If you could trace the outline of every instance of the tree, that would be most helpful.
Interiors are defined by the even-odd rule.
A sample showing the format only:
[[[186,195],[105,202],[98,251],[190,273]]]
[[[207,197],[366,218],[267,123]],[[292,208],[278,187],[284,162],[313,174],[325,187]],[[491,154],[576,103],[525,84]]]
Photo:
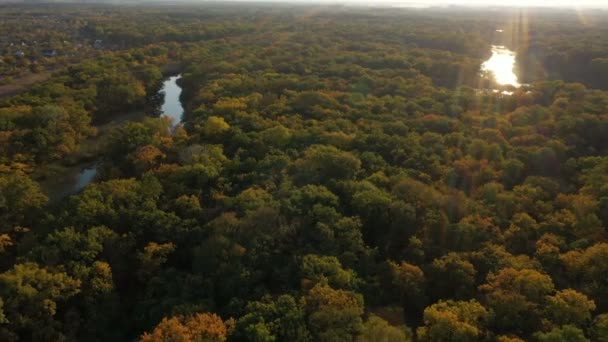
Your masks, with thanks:
[[[289,129],[280,124],[269,128],[268,128],[260,132],[260,137],[266,146],[271,146],[279,148],[283,148],[287,145],[292,137],[292,135]]]
[[[170,134],[171,130],[170,122],[166,119],[159,119],[155,120],[147,118],[140,122],[130,122],[111,130],[108,134],[105,150],[109,158],[113,158],[114,163],[118,165],[129,157],[133,158],[132,153],[139,154],[145,152],[145,156],[152,155],[152,160],[162,156],[157,150],[146,146],[150,145],[160,149],[163,145],[167,145],[172,139]],[[142,149],[137,153],[138,149]]]
[[[430,283],[433,284],[430,290],[433,297],[439,299],[455,298],[466,299],[472,296],[475,283],[476,270],[474,266],[460,255],[455,253],[450,253],[434,260],[433,259],[429,272]]]
[[[566,325],[583,326],[591,320],[591,311],[595,310],[596,307],[594,301],[589,299],[585,295],[571,289],[565,289],[567,290],[558,291],[555,295],[547,297],[546,317],[550,318],[555,325]]]
[[[560,253],[560,249],[564,247],[565,243],[564,239],[552,234],[547,233],[542,235],[538,240],[536,244],[535,258],[539,260],[548,271],[553,274],[551,271],[557,271],[561,265],[559,259]]]
[[[98,111],[97,116],[103,118],[118,113],[135,109],[143,105],[146,94],[145,86],[140,81],[129,75],[124,75],[115,74],[108,75],[99,81],[97,85],[97,95],[96,102],[98,105]]]
[[[427,298],[425,292],[425,276],[422,270],[417,266],[405,262],[397,263],[389,260],[386,264],[387,274],[381,279],[383,288],[387,292],[390,303],[399,300],[406,314],[411,320],[416,320],[422,312],[427,302]]]
[[[566,275],[571,279],[581,282],[581,290],[585,293],[591,295],[598,305],[601,307],[606,304],[606,300],[603,295],[608,287],[601,281],[608,271],[608,266],[603,261],[608,255],[608,244],[604,243],[598,243],[584,250],[573,250],[561,255],[560,259],[566,270]]]
[[[229,333],[233,326],[233,320],[223,321],[220,317],[212,313],[198,313],[190,317],[178,316],[164,319],[149,333],[145,333],[141,336],[140,341],[145,342],[155,342],[174,341],[179,342],[202,341],[222,342],[226,340]]]
[[[365,182],[360,185],[361,189],[352,195],[351,205],[362,219],[364,224],[364,231],[366,239],[371,245],[375,245],[383,248],[383,241],[390,232],[391,220],[390,210],[393,199],[389,194],[370,183]]]
[[[300,215],[305,216],[312,210],[315,205],[321,205],[335,208],[338,206],[339,200],[337,196],[324,186],[312,185],[307,185],[293,190],[284,206],[286,212],[290,215]]]
[[[407,342],[412,341],[411,332],[404,326],[397,327],[389,325],[388,322],[377,316],[371,315],[364,324],[363,327],[362,333],[356,337],[355,341],[358,342]]]
[[[526,342],[518,337],[510,335],[509,336],[501,335],[502,336],[498,336],[498,342]]]
[[[486,334],[486,325],[490,317],[488,311],[480,304],[474,300],[468,301],[441,301],[430,306],[424,310],[424,326],[417,328],[417,335],[421,341],[453,341],[457,342],[476,341],[483,339]]]
[[[212,138],[217,136],[229,130],[230,126],[222,117],[214,116],[210,116],[206,121],[203,126],[202,131],[204,135]]]
[[[539,236],[539,225],[531,216],[525,213],[520,213],[514,215],[511,221],[511,225],[504,234],[505,240],[505,244],[509,251],[516,254],[530,253],[534,248],[534,242]]]
[[[306,115],[314,115],[317,108],[333,108],[338,107],[337,101],[325,94],[318,92],[303,92],[295,97],[292,105],[294,110],[298,113]]]
[[[0,336],[3,340],[12,341],[17,340],[21,337],[32,340],[59,340],[65,338],[61,330],[61,326],[55,316],[66,302],[80,292],[80,281],[69,276],[62,272],[52,273],[34,263],[25,263],[16,265],[6,272],[0,274],[0,297],[4,302],[3,308],[5,320],[9,322],[0,327]]]
[[[555,328],[547,333],[538,332],[533,335],[541,342],[589,342],[590,340],[586,338],[582,330],[574,326],[570,325],[563,325],[565,326]]]
[[[43,193],[38,184],[23,174],[16,173],[8,175],[0,175],[0,231],[6,232],[16,225],[29,225],[49,199]]]
[[[142,173],[158,165],[161,160],[167,156],[160,150],[156,147],[152,145],[145,145],[141,147],[134,151],[131,157],[134,166],[138,173]]]
[[[2,324],[9,323],[4,313],[3,309],[4,303],[2,299],[0,297],[0,324]]]
[[[322,284],[318,284],[311,289],[305,299],[305,306],[308,317],[308,325],[314,339],[318,341],[350,341],[355,337],[360,334],[363,328],[362,322],[363,304],[361,296],[349,291],[339,290],[335,290],[328,286]]]
[[[562,12],[533,17],[533,44],[523,44],[509,26],[501,36],[507,46],[516,46],[522,86],[492,91],[490,82],[480,81],[479,62],[491,54],[489,41],[502,17],[485,18],[489,12],[426,11],[414,14],[332,10],[312,17],[305,8],[271,9],[250,5],[237,9],[213,5],[172,10],[105,6],[10,6],[0,6],[0,83],[16,82],[0,89],[0,280],[0,340],[124,341],[144,333],[152,340],[319,341],[411,340],[401,322],[421,328],[419,340],[504,341],[577,338],[579,328],[589,340],[605,340],[608,303],[608,144],[608,92],[604,89],[608,44],[604,41],[607,13],[594,12],[584,25]],[[97,181],[72,196],[45,201],[43,190],[55,196],[54,184],[71,177],[62,169],[97,159]],[[178,73],[185,116],[178,127],[160,114],[162,72]],[[238,318],[233,332],[219,316]],[[57,56],[42,58],[42,49],[56,49]],[[532,63],[547,81],[536,83]],[[29,77],[47,79],[27,85]],[[26,53],[26,58],[13,55],[18,48]],[[198,312],[204,319],[190,324]]]
[[[528,269],[517,270],[512,268],[505,268],[496,273],[489,273],[486,283],[478,288],[485,294],[484,299],[488,306],[494,313],[494,319],[493,323],[499,332],[530,333],[536,327],[541,317],[541,309],[546,297],[554,291],[554,285],[551,278],[547,275],[534,270]]]
[[[305,150],[302,157],[294,162],[294,176],[297,181],[302,184],[322,184],[334,179],[346,180],[353,179],[358,172],[361,166],[360,160],[350,152],[340,150],[332,146],[319,145],[315,145]]]
[[[600,342],[604,342],[608,341],[608,314],[601,314],[596,316],[593,322],[591,333],[593,340]]]
[[[246,305],[245,314],[238,319],[233,336],[234,338],[248,341],[268,341],[272,340],[299,341],[303,342],[312,340],[309,330],[308,330],[304,308],[290,295],[283,295],[273,301],[269,296],[265,296],[261,301],[250,302]]]
[[[493,223],[491,218],[483,218],[479,216],[465,216],[456,224],[451,225],[448,239],[451,249],[458,251],[466,251],[479,250],[484,243],[488,241],[500,241],[502,237],[501,234],[500,229]]]
[[[143,342],[160,342],[164,341],[187,342],[191,341],[191,333],[187,327],[177,317],[173,317],[168,319],[164,318],[154,329],[151,334],[145,333],[141,336],[140,341]]]
[[[241,212],[253,211],[260,208],[269,207],[275,207],[277,206],[272,195],[265,190],[257,187],[254,187],[246,189],[237,195],[234,199],[234,205],[237,210]]]
[[[311,254],[303,256],[300,269],[303,280],[311,281],[313,285],[319,283],[326,283],[333,288],[342,289],[353,290],[357,288],[360,281],[354,271],[350,269],[344,269],[340,262],[336,257],[328,256],[321,256]]]
[[[157,67],[148,63],[143,65],[139,65],[134,71],[134,73],[139,80],[141,80],[146,89],[146,94],[151,94],[159,85],[163,78],[162,71]]]
[[[171,243],[158,244],[154,242],[149,242],[144,248],[143,252],[138,253],[138,258],[140,262],[140,266],[138,272],[139,276],[143,279],[148,277],[155,272],[159,270],[162,264],[166,262],[168,255],[175,251],[175,245]]]

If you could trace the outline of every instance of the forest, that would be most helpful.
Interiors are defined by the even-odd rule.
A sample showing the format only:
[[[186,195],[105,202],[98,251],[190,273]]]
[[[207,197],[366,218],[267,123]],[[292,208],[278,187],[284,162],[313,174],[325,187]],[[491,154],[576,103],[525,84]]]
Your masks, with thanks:
[[[563,342],[608,341],[608,44],[608,12],[447,9],[409,10],[266,4],[225,4],[209,2],[203,5],[0,5],[0,79],[8,84],[46,72],[44,79],[0,96],[0,341],[379,341],[434,341]],[[517,71],[522,87],[503,87],[479,72],[497,42],[517,51]],[[99,168],[94,180],[79,192],[60,197],[49,184],[73,167],[94,161]],[[160,115],[158,94],[165,79],[178,74],[184,113],[181,123]],[[507,38],[495,42],[499,27]]]

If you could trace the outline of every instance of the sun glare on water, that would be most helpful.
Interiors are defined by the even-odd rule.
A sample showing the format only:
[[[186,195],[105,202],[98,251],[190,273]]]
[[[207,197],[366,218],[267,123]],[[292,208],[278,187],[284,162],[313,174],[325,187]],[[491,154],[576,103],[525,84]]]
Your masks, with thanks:
[[[492,56],[482,64],[482,70],[493,74],[497,83],[501,85],[511,85],[515,87],[520,87],[517,76],[514,72],[515,58],[515,53],[502,46],[492,46]]]

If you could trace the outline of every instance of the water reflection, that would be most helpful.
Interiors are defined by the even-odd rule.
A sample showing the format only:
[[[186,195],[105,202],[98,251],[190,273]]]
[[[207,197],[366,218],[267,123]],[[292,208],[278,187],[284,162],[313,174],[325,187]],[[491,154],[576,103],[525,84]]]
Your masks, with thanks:
[[[482,71],[485,72],[491,73],[498,84],[503,85],[510,85],[518,88],[521,85],[518,81],[517,75],[514,72],[515,61],[516,53],[503,46],[492,45],[492,56],[482,64]]]
[[[98,171],[98,162],[77,165],[67,168],[62,169],[61,173],[44,181],[43,185],[51,200],[58,200],[64,197],[80,192],[89,184],[94,181]],[[163,86],[158,95],[153,98],[155,106],[160,106],[161,114],[172,118],[174,126],[181,122],[184,110],[180,101],[180,96],[182,89],[176,84],[181,75],[168,78],[164,81]],[[128,114],[116,119],[107,125],[117,126],[129,121],[141,120],[140,113]],[[162,106],[160,102],[162,99]]]
[[[173,119],[173,124],[176,125],[181,122],[184,111],[183,107],[180,100],[180,96],[182,90],[177,83],[177,81],[182,75],[176,75],[178,76],[173,76],[164,81],[161,91],[164,95],[164,99],[163,103],[161,107],[161,111],[162,115],[167,116]]]
[[[80,192],[90,183],[94,180],[98,172],[97,163],[75,165],[70,167],[62,168],[56,174],[49,177],[41,182],[41,185],[49,197],[50,201],[55,201],[67,196]]]
[[[75,193],[79,192],[85,188],[88,184],[92,182],[97,174],[97,164],[90,166],[83,169],[80,172],[77,176],[75,185],[73,191]]]

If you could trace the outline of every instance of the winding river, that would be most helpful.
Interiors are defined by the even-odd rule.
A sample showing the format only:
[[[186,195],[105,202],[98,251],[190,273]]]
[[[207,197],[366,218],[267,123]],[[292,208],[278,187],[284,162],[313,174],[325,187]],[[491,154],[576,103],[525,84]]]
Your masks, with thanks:
[[[163,84],[163,88],[159,91],[164,94],[164,99],[163,103],[161,107],[161,111],[162,115],[170,117],[173,121],[174,126],[182,122],[184,110],[180,99],[181,91],[182,91],[181,87],[176,83],[181,77],[181,75],[169,77]]]
[[[64,170],[61,175],[53,179],[43,182],[43,186],[48,194],[51,200],[55,200],[80,192],[90,183],[96,179],[99,161],[95,161],[84,164],[77,165]],[[182,121],[184,110],[180,101],[181,89],[177,83],[181,75],[168,77],[164,82],[159,94],[163,96],[163,102],[161,106],[161,115],[172,118],[174,127]],[[125,119],[119,118],[115,121],[121,121],[120,124],[129,121],[135,121],[141,119],[143,115],[133,115]]]
[[[47,184],[47,191],[52,199],[58,199],[81,191],[90,183],[95,180],[98,168],[98,162],[96,161],[83,165],[79,165],[68,169],[63,172],[63,176],[57,178]],[[514,71],[516,53],[503,46],[493,44],[491,57],[483,63],[481,69],[482,73],[492,73],[497,84],[505,86],[509,85],[515,87],[520,87],[517,76]],[[181,89],[177,82],[181,77],[181,75],[175,75],[168,78],[164,81],[160,92],[163,97],[163,102],[161,106],[161,114],[170,117],[173,121],[173,128],[182,121],[184,110],[180,100]],[[506,91],[502,91],[503,94],[511,94],[511,92]]]

